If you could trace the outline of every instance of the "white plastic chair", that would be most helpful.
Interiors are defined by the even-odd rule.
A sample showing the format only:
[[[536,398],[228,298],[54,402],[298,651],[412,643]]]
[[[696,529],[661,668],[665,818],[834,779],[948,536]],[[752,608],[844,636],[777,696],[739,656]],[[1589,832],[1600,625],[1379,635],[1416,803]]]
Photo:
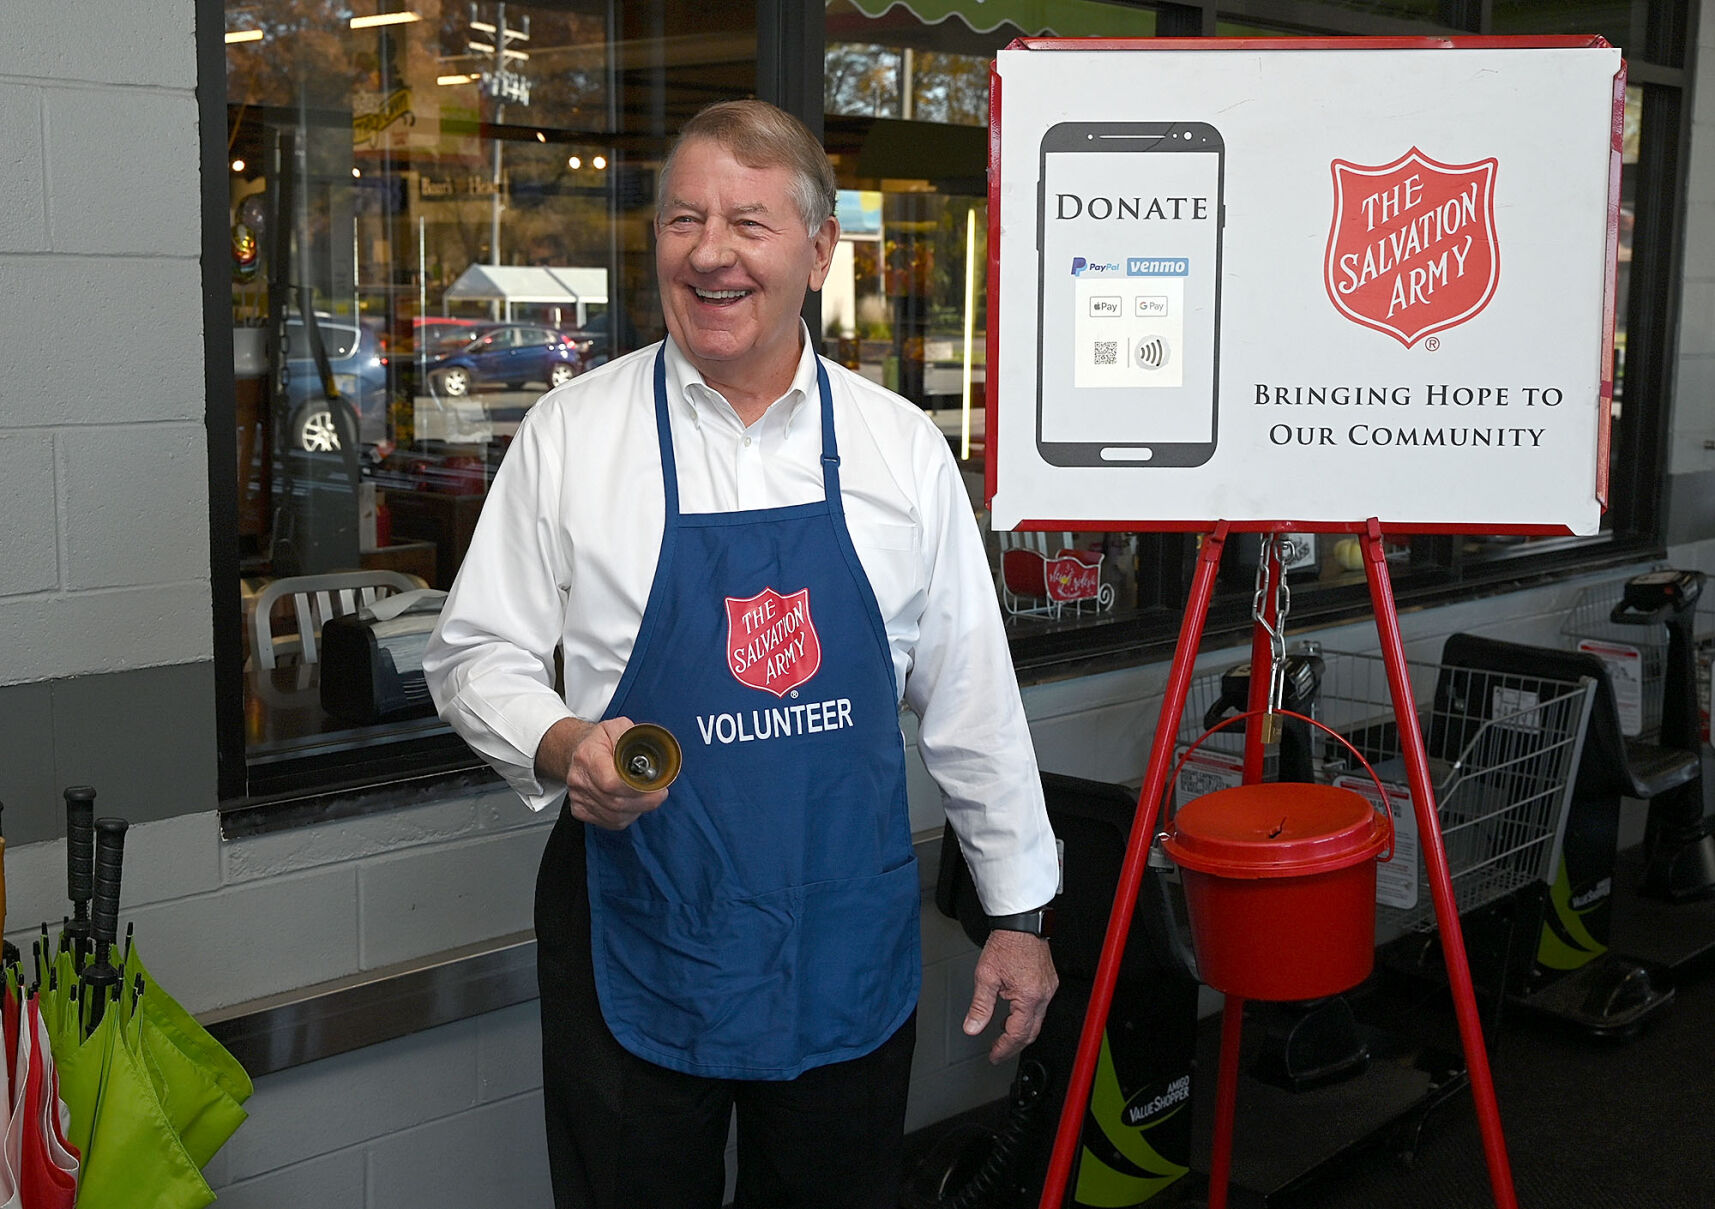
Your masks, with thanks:
[[[349,615],[383,597],[425,586],[419,578],[391,570],[362,570],[276,579],[263,587],[255,596],[251,618],[252,654],[255,667],[273,670],[282,654],[296,653],[299,664],[317,663],[321,625],[330,617]],[[295,633],[277,636],[273,632],[273,613],[278,602],[290,598],[296,627]]]

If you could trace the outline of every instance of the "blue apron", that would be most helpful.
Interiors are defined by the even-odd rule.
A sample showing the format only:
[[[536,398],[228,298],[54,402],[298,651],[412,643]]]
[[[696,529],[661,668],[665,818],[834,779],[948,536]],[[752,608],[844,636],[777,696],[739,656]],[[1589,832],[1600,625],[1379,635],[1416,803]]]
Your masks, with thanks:
[[[920,982],[918,875],[910,838],[903,753],[892,659],[880,612],[845,525],[829,382],[818,360],[824,500],[802,505],[726,513],[680,514],[662,351],[654,365],[654,399],[666,504],[661,552],[637,640],[607,714],[666,725],[684,748],[683,769],[663,805],[620,832],[586,827],[595,980],[605,1021],[625,1049],[656,1064],[705,1077],[791,1079],[809,1068],[865,1055],[894,1033],[914,1009]]]

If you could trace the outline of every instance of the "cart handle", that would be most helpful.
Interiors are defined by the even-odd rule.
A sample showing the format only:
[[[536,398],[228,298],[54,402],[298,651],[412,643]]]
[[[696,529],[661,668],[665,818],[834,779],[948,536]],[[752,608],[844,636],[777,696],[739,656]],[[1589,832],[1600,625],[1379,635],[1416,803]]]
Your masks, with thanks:
[[[1166,784],[1162,806],[1166,818],[1171,822],[1176,813],[1171,803],[1178,777],[1186,761],[1206,740],[1227,727],[1248,718],[1269,715],[1291,718],[1310,724],[1333,738],[1347,749],[1368,774],[1378,793],[1377,812],[1381,814],[1388,827],[1388,839],[1385,853],[1376,859],[1380,862],[1390,862],[1394,854],[1394,829],[1387,791],[1367,759],[1344,736],[1318,720],[1296,712],[1282,709],[1257,709],[1234,715],[1206,730],[1179,758]],[[1171,833],[1164,829],[1157,838],[1165,838]]]

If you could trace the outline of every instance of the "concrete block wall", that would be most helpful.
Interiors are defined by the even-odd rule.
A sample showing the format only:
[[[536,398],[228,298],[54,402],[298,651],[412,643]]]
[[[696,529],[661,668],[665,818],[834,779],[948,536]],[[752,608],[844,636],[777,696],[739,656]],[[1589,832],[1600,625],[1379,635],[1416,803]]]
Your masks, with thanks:
[[[201,233],[193,11],[190,0],[140,0],[127,5],[29,5],[0,46],[0,309],[0,332],[13,352],[0,391],[0,587],[0,685],[211,659],[200,258]]]
[[[0,42],[0,334],[10,352],[0,384],[0,722],[0,797],[14,844],[53,834],[58,788],[68,783],[126,784],[138,819],[215,808],[208,476],[200,252],[202,236],[193,0],[57,5],[30,0],[9,10],[9,33]]]

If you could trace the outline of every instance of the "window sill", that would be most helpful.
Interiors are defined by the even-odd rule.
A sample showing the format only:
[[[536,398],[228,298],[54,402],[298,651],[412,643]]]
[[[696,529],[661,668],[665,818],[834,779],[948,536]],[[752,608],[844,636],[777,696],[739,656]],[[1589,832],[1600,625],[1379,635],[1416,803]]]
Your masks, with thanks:
[[[504,784],[501,778],[466,750],[457,758],[438,762],[432,766],[419,762],[415,769],[396,769],[384,780],[375,769],[347,780],[242,797],[223,802],[219,808],[222,840],[229,840],[260,835],[424,804],[454,794],[483,791]]]

